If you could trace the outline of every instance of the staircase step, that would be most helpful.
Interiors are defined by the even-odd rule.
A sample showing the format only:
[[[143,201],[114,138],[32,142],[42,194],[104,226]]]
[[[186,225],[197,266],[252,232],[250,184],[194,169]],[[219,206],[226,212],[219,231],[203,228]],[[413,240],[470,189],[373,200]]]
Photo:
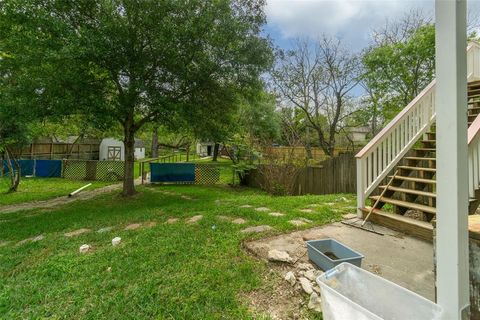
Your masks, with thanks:
[[[436,148],[414,148],[413,150],[421,151],[430,152],[435,152],[436,150]]]
[[[405,169],[405,170],[418,171],[432,172],[436,172],[436,168],[419,167],[407,166],[398,166],[398,168]]]
[[[414,177],[409,177],[397,175],[396,174],[395,179],[402,180],[406,181],[423,183],[428,184],[436,184],[436,181],[431,179],[426,179]],[[387,177],[390,179],[393,177],[391,176]]]
[[[436,194],[432,192],[430,192],[419,190],[403,188],[391,186],[389,186],[388,189],[389,190],[397,192],[405,193],[409,194],[413,194],[426,197],[436,198]],[[381,189],[385,189],[387,186],[385,185],[383,185],[378,187]]]
[[[369,221],[382,226],[405,233],[406,234],[431,242],[433,241],[433,227],[431,223],[420,221],[400,215],[385,212],[381,210],[374,209],[369,217]],[[363,213],[365,218],[368,213],[370,209],[370,207],[362,208]]]
[[[433,214],[437,213],[436,212],[436,208],[416,203],[409,202],[390,198],[384,197],[383,197],[379,200],[382,202],[391,204],[402,207],[416,210]],[[371,196],[370,198],[375,201],[379,199],[381,197],[379,196]]]
[[[431,161],[436,161],[436,158],[428,157],[420,157],[410,156],[406,156],[408,157],[404,157],[404,159],[411,160],[415,160],[422,161],[420,160]]]

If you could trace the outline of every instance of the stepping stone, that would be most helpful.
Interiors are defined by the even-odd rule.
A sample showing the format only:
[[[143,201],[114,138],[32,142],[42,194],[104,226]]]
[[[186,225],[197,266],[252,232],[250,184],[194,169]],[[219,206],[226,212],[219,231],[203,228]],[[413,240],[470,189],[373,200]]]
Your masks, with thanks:
[[[346,220],[347,220],[355,218],[357,218],[357,215],[352,213],[348,213],[350,214],[346,214],[341,217]]]
[[[126,226],[124,230],[134,230],[138,229],[141,225],[140,223],[133,223],[135,224],[131,224],[127,226]]]
[[[288,222],[295,226],[301,226],[306,224],[307,223],[301,220],[291,220]]]
[[[64,236],[69,237],[77,236],[91,231],[90,229],[84,228],[80,228],[82,229],[75,230],[64,234]]]
[[[301,212],[306,213],[311,213],[314,211],[311,209],[300,209]]]
[[[288,262],[292,262],[293,259],[290,256],[286,251],[282,251],[274,249],[273,249],[268,252],[268,260],[271,261]]]
[[[307,206],[312,208],[315,207],[320,207],[320,205],[318,204],[310,204]]]
[[[220,215],[218,215],[217,218],[218,219],[222,221],[230,221],[231,219],[231,218],[226,216]]]
[[[243,205],[241,205],[240,208],[252,208],[252,206],[247,204]]]
[[[279,217],[284,216],[284,214],[279,212],[270,212],[269,214],[270,216]]]
[[[300,220],[307,223],[312,223],[312,221],[308,219],[304,218],[300,218],[299,220]]]
[[[11,242],[9,241],[1,241],[0,243],[0,247],[3,247],[9,244]]]
[[[266,207],[259,207],[254,209],[257,211],[260,212],[265,212],[270,211],[270,209]]]
[[[243,233],[260,233],[266,231],[274,229],[271,226],[267,225],[261,225],[259,226],[254,226],[246,228],[241,231]]]
[[[189,196],[183,195],[180,197],[183,199],[189,200],[193,200],[193,198]]]
[[[153,221],[149,221],[149,222],[144,223],[144,227],[149,228],[153,227],[157,225],[157,222]]]
[[[170,218],[165,222],[169,224],[173,224],[177,222],[178,222],[179,219],[177,218]]]
[[[246,220],[245,220],[241,218],[237,218],[237,219],[232,220],[232,223],[237,224],[242,224],[246,223]]]
[[[22,245],[28,242],[35,242],[40,241],[44,239],[44,237],[43,235],[39,235],[39,236],[28,238],[20,241],[15,245],[18,246]]]
[[[32,242],[35,242],[40,241],[44,239],[44,236],[42,235],[41,235],[34,237],[32,240]]]
[[[195,216],[194,216],[187,220],[187,223],[191,224],[196,223],[202,219],[203,217],[203,215],[197,215]]]
[[[114,227],[105,227],[103,228],[99,229],[98,228],[97,233],[103,233],[111,231],[113,228]]]
[[[87,244],[82,244],[84,245],[80,246],[79,251],[81,253],[86,253],[91,250],[91,246]]]

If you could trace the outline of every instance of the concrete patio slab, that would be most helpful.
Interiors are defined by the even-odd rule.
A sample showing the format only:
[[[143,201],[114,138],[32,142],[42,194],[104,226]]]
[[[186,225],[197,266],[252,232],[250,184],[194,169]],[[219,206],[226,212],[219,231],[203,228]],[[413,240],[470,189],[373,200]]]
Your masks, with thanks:
[[[341,242],[364,255],[365,257],[362,263],[362,268],[411,290],[433,301],[434,297],[433,247],[431,243],[413,238],[380,226],[375,226],[375,230],[386,234],[383,236],[339,223],[334,223],[320,227],[253,241],[245,244],[246,248],[262,259],[267,259],[269,250],[275,249],[285,251],[290,255],[297,264],[303,263],[308,260],[305,241],[317,239],[332,238]]]

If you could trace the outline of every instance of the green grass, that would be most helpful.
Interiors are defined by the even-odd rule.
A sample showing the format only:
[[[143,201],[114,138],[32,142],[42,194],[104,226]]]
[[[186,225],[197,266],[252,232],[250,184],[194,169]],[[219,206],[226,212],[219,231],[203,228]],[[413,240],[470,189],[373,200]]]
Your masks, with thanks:
[[[259,288],[268,287],[266,277],[269,268],[266,264],[246,254],[241,245],[245,240],[296,230],[288,221],[297,217],[305,217],[313,221],[306,228],[338,220],[343,212],[352,212],[355,198],[351,195],[276,197],[251,189],[193,186],[138,187],[139,194],[128,200],[120,198],[117,194],[104,194],[92,200],[72,203],[51,211],[34,210],[0,215],[0,242],[9,241],[8,245],[0,246],[0,318],[13,319],[252,319],[243,294]],[[244,227],[265,224],[272,226],[275,230],[264,234],[247,235],[240,232]],[[76,237],[66,238],[63,233],[81,228],[95,230],[108,226],[114,227],[113,231],[105,233],[90,232]],[[244,204],[263,206],[285,213],[285,217],[273,217],[249,208],[239,208]],[[156,220],[157,226],[128,231],[123,230],[126,224]],[[245,218],[248,224],[241,226],[218,220],[217,215]],[[46,237],[42,241],[15,246],[15,242],[42,234]],[[183,220],[198,214],[205,216],[198,224],[190,225]],[[86,254],[78,253],[79,246],[86,243],[93,247],[93,251]],[[303,213],[298,210],[316,203],[315,213]],[[113,248],[110,243],[114,236],[122,237],[121,245]],[[177,224],[165,224],[166,220],[173,217],[181,219]],[[180,195],[188,195],[196,200],[183,200]],[[168,195],[161,192],[166,190],[175,193]]]
[[[7,193],[9,186],[9,178],[0,178],[0,206],[34,201],[45,200],[60,196],[64,196],[88,183],[84,181],[77,181],[60,178],[26,178],[22,177],[21,181],[17,192]],[[92,182],[92,185],[86,190],[90,190],[111,184],[112,183],[100,182]]]

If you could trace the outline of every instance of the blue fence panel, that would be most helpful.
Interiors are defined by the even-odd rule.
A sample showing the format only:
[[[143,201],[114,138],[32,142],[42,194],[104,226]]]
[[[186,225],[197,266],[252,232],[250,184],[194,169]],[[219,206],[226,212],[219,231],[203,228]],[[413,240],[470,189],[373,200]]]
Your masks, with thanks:
[[[188,182],[195,183],[195,164],[191,163],[150,163],[151,178],[151,182]]]
[[[33,175],[34,167],[33,160],[18,160],[19,166],[20,164],[21,174],[22,176]],[[7,160],[3,160],[3,171],[6,176],[8,176],[9,172],[8,171]],[[13,161],[10,161],[14,170],[15,172],[15,167],[13,163]]]
[[[62,171],[62,161],[60,160],[36,160],[35,163],[35,176],[38,177],[61,177]]]
[[[26,176],[47,177],[61,177],[62,173],[62,160],[18,160],[20,167],[22,176]],[[5,159],[3,162],[3,171],[6,176],[8,176],[8,171],[7,162]],[[11,162],[13,166],[13,161],[11,161]]]

